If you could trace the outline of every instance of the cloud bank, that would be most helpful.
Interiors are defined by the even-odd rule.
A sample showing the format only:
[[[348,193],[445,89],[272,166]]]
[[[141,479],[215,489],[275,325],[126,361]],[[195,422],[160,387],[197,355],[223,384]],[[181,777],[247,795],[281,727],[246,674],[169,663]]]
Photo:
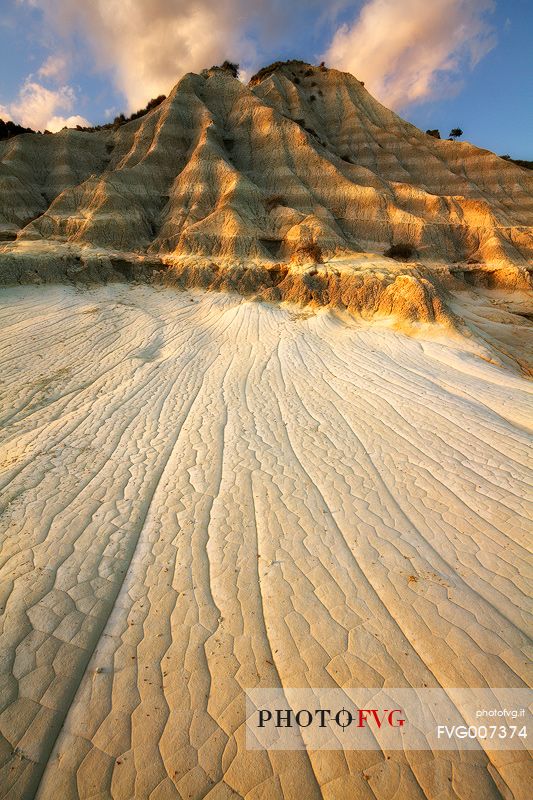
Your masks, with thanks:
[[[130,112],[144,106],[150,98],[168,92],[185,72],[197,71],[226,59],[239,62],[247,74],[280,56],[284,46],[294,51],[302,41],[301,57],[314,61],[325,59],[327,64],[356,74],[380,101],[397,109],[459,89],[462,73],[476,64],[496,43],[485,16],[494,8],[491,0],[369,0],[363,3],[350,0],[335,0],[328,5],[315,0],[126,0],[19,0],[42,12],[44,33],[60,45],[44,63],[35,77],[29,75],[16,101],[0,112],[8,111],[15,120],[32,127],[56,129],[64,124],[85,124],[83,117],[63,115],[74,110],[75,92],[66,84],[69,60],[57,53],[73,52],[77,42],[82,42],[91,59],[89,70],[111,74],[115,87],[125,97],[124,111]],[[309,41],[318,41],[317,52],[325,48],[325,55],[310,51]],[[354,20],[340,25],[339,18]]]
[[[327,62],[364,80],[367,87],[383,104],[396,109],[457,91],[461,85],[461,72],[475,66],[496,44],[495,36],[484,16],[495,7],[490,0],[374,0],[368,0],[351,26],[344,23],[336,32],[325,56]]]
[[[85,39],[93,56],[95,69],[112,71],[116,88],[124,95],[130,112],[145,105],[150,98],[169,91],[182,75],[190,71],[197,71],[228,58],[253,68],[258,65],[259,51],[265,43],[275,47],[275,42],[290,30],[290,21],[307,9],[315,17],[320,7],[318,0],[295,0],[291,2],[256,0],[203,0],[194,3],[189,0],[94,0],[87,2],[80,0],[31,0],[32,4],[43,11],[47,27],[66,37],[78,32]]]
[[[76,114],[65,116],[60,113],[73,110],[76,100],[76,95],[72,87],[65,85],[55,89],[48,89],[30,76],[23,85],[15,101],[6,106],[0,105],[0,118],[13,120],[22,125],[36,130],[57,132],[64,127],[86,126],[90,124],[84,117]]]

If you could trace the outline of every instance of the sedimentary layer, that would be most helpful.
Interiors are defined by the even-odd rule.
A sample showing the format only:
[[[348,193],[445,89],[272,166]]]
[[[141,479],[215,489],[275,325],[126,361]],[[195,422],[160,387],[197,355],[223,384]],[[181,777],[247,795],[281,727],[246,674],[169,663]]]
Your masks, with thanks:
[[[144,116],[116,129],[87,132],[66,129],[53,135],[24,134],[0,144],[0,229],[4,239],[17,239],[8,250],[26,241],[60,241],[123,250],[166,254],[285,261],[312,243],[328,257],[364,251],[381,253],[393,243],[408,242],[423,261],[478,261],[483,264],[530,264],[533,253],[533,177],[529,171],[470,144],[433,139],[378,103],[355,77],[343,72],[288,62],[248,87],[220,68],[184,76],[163,103]]]

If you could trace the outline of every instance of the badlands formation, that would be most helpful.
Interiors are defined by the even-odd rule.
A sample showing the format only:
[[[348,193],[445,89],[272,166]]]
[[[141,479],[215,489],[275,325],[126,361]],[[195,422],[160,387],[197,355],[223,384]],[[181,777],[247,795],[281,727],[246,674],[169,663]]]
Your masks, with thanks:
[[[433,318],[440,315],[426,273],[437,274],[446,285],[455,281],[522,289],[528,286],[527,268],[533,257],[533,177],[530,171],[466,143],[437,140],[409,124],[374,100],[361,83],[350,74],[290,61],[244,85],[225,71],[218,68],[184,76],[162,104],[142,117],[116,129],[87,132],[66,130],[54,135],[25,134],[0,143],[0,237],[14,243],[3,250],[1,282],[48,280],[61,277],[79,281],[122,275],[147,277],[159,269],[164,278],[217,286],[226,282],[248,293],[254,289],[267,299],[312,299],[323,304],[341,302],[352,309]],[[393,244],[408,242],[417,258],[400,272],[368,258]],[[329,265],[303,280],[297,268],[318,247]],[[267,268],[243,276],[249,266],[259,264]]]
[[[529,271],[533,253],[533,179],[528,171],[468,144],[432,139],[382,106],[351,75],[293,62],[268,71],[247,87],[219,68],[183,78],[160,107],[116,130],[26,134],[0,143],[0,369],[2,377],[0,417],[0,797],[11,800],[285,800],[527,799],[531,794],[531,762],[520,752],[251,751],[245,748],[244,691],[256,687],[522,687],[530,684],[527,490],[532,388],[527,378],[532,339]],[[406,242],[414,249],[412,259],[403,263],[383,256],[388,246]]]

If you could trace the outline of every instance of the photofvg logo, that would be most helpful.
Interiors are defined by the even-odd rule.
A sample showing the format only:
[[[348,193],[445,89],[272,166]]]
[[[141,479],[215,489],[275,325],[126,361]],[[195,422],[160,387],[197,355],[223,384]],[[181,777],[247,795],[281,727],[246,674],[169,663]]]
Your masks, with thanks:
[[[379,729],[387,725],[391,727],[402,727],[406,721],[402,709],[348,709],[343,707],[336,712],[329,709],[310,709],[304,708],[294,711],[288,708],[271,710],[263,708],[258,710],[258,722],[259,728],[264,728],[268,723],[272,723],[276,728],[291,727],[307,728],[314,724],[321,728],[326,728],[330,725],[335,725],[343,731],[353,724],[358,728],[363,728],[374,725]]]
[[[527,689],[405,689],[401,688],[343,689],[252,689],[247,691],[247,749],[320,750],[440,750],[457,749],[526,750],[528,725],[531,731],[531,711],[532,692]],[[498,725],[480,724],[487,719],[498,719]]]

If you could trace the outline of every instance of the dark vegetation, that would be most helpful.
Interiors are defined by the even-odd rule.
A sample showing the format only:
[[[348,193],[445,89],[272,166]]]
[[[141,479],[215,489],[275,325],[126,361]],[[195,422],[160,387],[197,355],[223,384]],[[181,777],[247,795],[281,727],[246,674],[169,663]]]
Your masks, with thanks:
[[[401,243],[393,244],[390,248],[385,251],[384,256],[401,260],[406,260],[410,259],[416,255],[416,250],[411,244],[404,242]]]
[[[81,126],[77,125],[75,129],[79,131],[90,132],[112,129],[117,129],[121,126],[145,115],[150,111],[158,106],[167,98],[164,94],[150,100],[145,107],[133,113],[127,117],[123,114],[118,115],[111,123],[93,126]],[[43,133],[40,131],[35,131],[30,128],[25,128],[10,121],[5,122],[0,119],[0,140],[7,139],[25,133]],[[44,134],[50,134],[50,131],[45,130]]]
[[[256,85],[280,68],[284,66],[289,66],[295,69],[300,69],[300,75],[306,77],[313,74],[313,70],[309,68],[308,63],[298,59],[291,59],[293,60],[281,61],[277,61],[261,69],[250,78],[249,85],[251,87]],[[323,61],[319,69],[325,69]],[[305,72],[303,71],[303,67],[307,68]]]
[[[159,95],[159,96],[150,100],[145,107],[126,117],[123,113],[116,117],[112,123],[106,125],[89,128],[80,128],[83,130],[96,130],[102,128],[107,128],[112,127],[116,128],[126,123],[139,118],[145,115],[154,108],[158,106],[166,99],[166,95]],[[78,125],[76,129],[80,129]]]
[[[463,135],[462,129],[458,128],[453,128],[450,132],[449,136],[449,140],[455,140]],[[432,137],[437,139],[441,139],[440,131],[437,129],[426,129],[426,134]]]
[[[500,156],[503,159],[511,162],[523,168],[528,169],[533,169],[533,161],[529,160],[517,159],[513,159],[507,154]]]
[[[29,128],[25,128],[11,121],[4,122],[4,120],[0,119],[0,140],[12,138],[23,133],[30,133],[35,132]]]
[[[210,68],[211,69],[206,71],[208,72],[211,70],[221,70],[227,72],[233,76],[234,78],[238,78],[240,66],[239,64],[226,60],[220,65],[215,65]]]

